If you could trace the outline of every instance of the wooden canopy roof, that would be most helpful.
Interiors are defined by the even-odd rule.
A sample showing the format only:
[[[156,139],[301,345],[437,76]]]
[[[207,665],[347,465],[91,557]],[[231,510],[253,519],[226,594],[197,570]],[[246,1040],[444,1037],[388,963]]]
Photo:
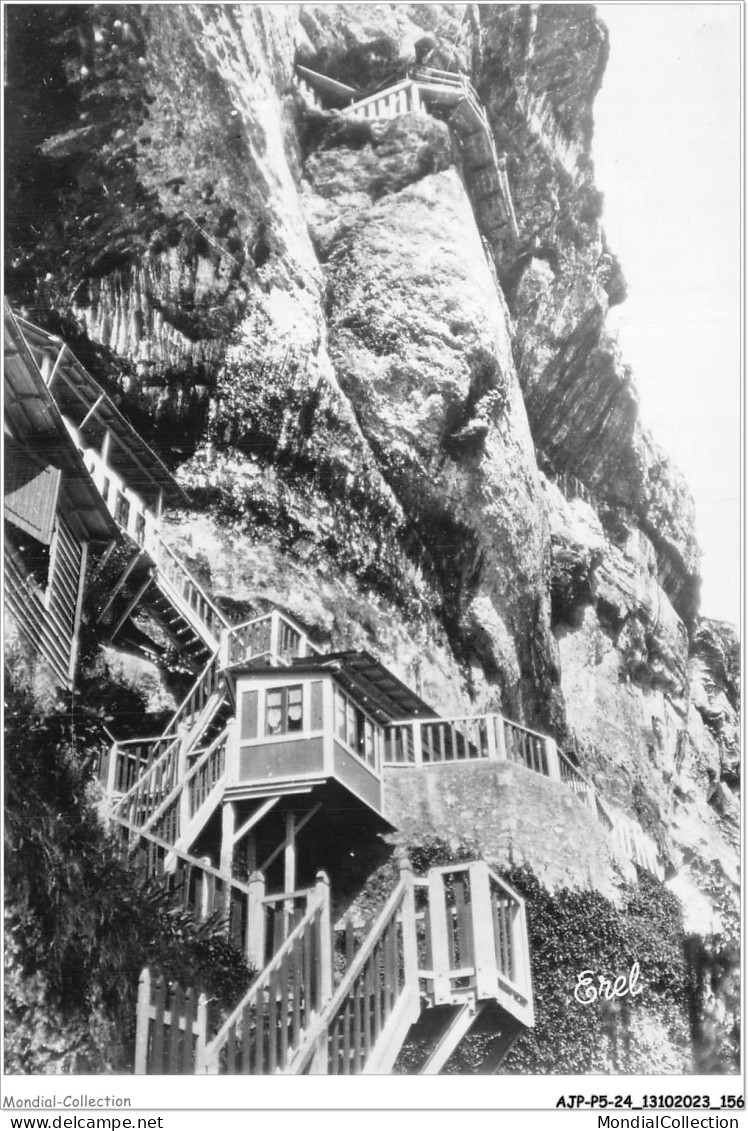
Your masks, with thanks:
[[[249,663],[232,667],[228,673],[232,678],[249,675],[260,678],[272,675],[282,674],[292,679],[297,674],[313,672],[331,674],[344,689],[350,692],[353,698],[382,724],[414,718],[434,718],[435,712],[424,700],[366,651],[346,651],[293,659],[290,666],[258,668]]]
[[[67,520],[78,527],[84,538],[96,541],[106,541],[118,537],[118,528],[93,482],[71,437],[16,319],[6,302],[4,313],[4,401],[6,424],[15,439],[27,443],[29,451],[63,472],[62,487],[65,494]]]

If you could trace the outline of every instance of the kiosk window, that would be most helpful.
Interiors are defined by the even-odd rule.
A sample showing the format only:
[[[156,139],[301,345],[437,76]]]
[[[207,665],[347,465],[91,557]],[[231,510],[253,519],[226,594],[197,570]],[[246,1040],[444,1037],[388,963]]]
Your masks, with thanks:
[[[271,735],[297,732],[303,730],[303,686],[298,686],[269,689],[266,693],[266,733]]]

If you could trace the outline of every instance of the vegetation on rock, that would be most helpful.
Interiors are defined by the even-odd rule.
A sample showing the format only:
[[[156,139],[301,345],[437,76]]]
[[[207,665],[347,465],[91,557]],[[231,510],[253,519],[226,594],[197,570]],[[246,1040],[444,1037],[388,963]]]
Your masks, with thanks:
[[[104,1072],[132,1070],[137,983],[143,965],[155,967],[180,984],[205,989],[216,999],[217,1008],[232,1006],[251,977],[242,955],[226,942],[215,919],[199,925],[189,914],[173,906],[156,884],[142,881],[120,858],[97,813],[91,791],[94,768],[106,739],[99,720],[75,695],[44,711],[10,673],[6,677],[5,728],[5,789],[6,1071],[15,1073]]]

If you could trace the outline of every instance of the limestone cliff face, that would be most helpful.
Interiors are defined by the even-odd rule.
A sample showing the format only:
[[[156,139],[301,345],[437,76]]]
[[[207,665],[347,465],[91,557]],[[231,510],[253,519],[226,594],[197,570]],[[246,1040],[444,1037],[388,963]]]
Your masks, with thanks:
[[[636,817],[660,843],[700,937],[728,937],[737,897],[737,650],[730,628],[700,621],[692,502],[682,479],[640,424],[633,378],[604,327],[608,308],[626,297],[621,270],[605,239],[591,156],[592,102],[604,75],[608,35],[591,5],[167,5],[13,10],[9,111],[18,139],[10,149],[9,296],[35,319],[61,331],[175,468],[196,502],[193,513],[173,516],[170,536],[229,611],[249,612],[273,602],[297,616],[327,645],[370,648],[444,712],[495,708],[554,734],[611,802]],[[295,59],[342,82],[378,85],[415,60],[468,70],[488,112],[498,149],[505,153],[520,238],[491,246],[477,226],[456,147],[445,122],[416,113],[370,124],[306,105],[293,81]]]

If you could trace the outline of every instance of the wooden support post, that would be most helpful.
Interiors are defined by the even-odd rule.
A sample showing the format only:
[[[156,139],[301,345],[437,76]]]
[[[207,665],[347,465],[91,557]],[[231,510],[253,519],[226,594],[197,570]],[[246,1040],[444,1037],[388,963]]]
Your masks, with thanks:
[[[106,789],[110,799],[114,794],[116,789],[117,769],[119,750],[117,743],[113,743],[110,748],[107,772]]]
[[[412,105],[411,106],[413,112],[420,112],[422,108],[419,85],[415,82],[412,82],[410,87],[411,101]]]
[[[179,833],[180,837],[185,835],[191,818],[190,809],[190,793],[189,786],[184,784],[188,769],[189,729],[183,724],[178,724],[178,733],[180,738],[178,756],[177,781],[183,785],[179,797]]]
[[[296,882],[296,817],[294,811],[288,811],[286,815],[286,831],[284,853],[284,890],[289,892],[295,890]]]
[[[497,716],[492,714],[486,717],[486,742],[488,759],[492,761],[496,761],[498,756],[497,751]]]
[[[429,890],[429,913],[431,930],[431,947],[433,971],[434,1005],[452,1004],[451,984],[449,974],[450,970],[449,947],[448,948],[446,897],[443,872],[433,868],[428,878]]]
[[[472,912],[473,942],[477,999],[497,998],[497,975],[496,952],[488,867],[484,860],[469,864],[470,886],[470,899]]]
[[[151,988],[151,979],[149,970],[144,968],[139,979],[137,1006],[134,1075],[143,1075],[147,1074],[147,1061]]]
[[[248,962],[259,971],[264,967],[266,942],[265,935],[265,910],[263,902],[265,895],[265,880],[263,874],[258,871],[253,871],[249,878],[248,915],[246,949]]]
[[[556,742],[552,737],[545,737],[545,746],[546,760],[548,768],[548,776],[552,779],[557,781],[561,780],[560,764]]]
[[[422,752],[422,734],[421,723],[416,720],[411,724],[413,732],[414,746],[414,763],[417,767],[421,767],[423,763]]]
[[[320,1011],[331,998],[333,991],[331,899],[330,895],[330,881],[325,872],[319,871],[315,878],[315,895],[321,907],[320,922],[320,944],[319,951],[320,973]]]
[[[534,1012],[529,947],[525,903],[521,900],[512,919],[512,943],[516,964],[516,972],[515,981],[525,996],[529,1010],[529,1015],[525,1023],[531,1026],[534,1024]]]
[[[271,615],[270,651],[272,656],[280,661],[279,651],[280,629],[280,622],[278,613],[274,610]]]
[[[226,802],[223,807],[222,814],[221,848],[220,853],[220,870],[232,875],[234,844],[233,836],[235,825],[235,806],[233,802]]]
[[[496,754],[497,760],[503,761],[507,760],[504,720],[503,715],[495,715]]]
[[[257,845],[256,832],[253,830],[247,834],[246,841],[246,864],[247,874],[250,875],[257,870]]]
[[[401,880],[406,888],[402,908],[402,927],[404,987],[413,991],[418,995],[418,949],[416,927],[416,916],[414,878],[411,861],[407,855],[403,853],[398,861]]]

